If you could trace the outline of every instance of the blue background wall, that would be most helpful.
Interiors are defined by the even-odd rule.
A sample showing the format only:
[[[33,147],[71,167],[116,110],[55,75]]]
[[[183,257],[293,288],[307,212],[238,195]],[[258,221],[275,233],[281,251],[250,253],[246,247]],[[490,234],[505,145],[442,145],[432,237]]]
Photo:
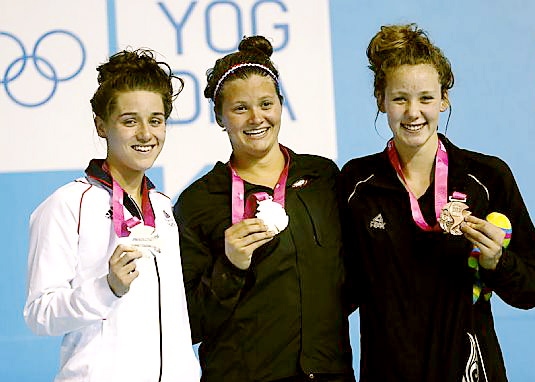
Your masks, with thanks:
[[[535,181],[533,177],[535,134],[532,117],[535,103],[535,2],[527,0],[491,1],[430,0],[378,1],[332,0],[330,4],[332,37],[334,82],[339,166],[354,157],[383,149],[389,134],[385,119],[379,116],[376,133],[373,123],[376,111],[372,88],[373,79],[367,65],[365,50],[369,40],[381,25],[402,22],[417,22],[443,50],[452,62],[456,83],[450,95],[453,108],[447,134],[458,146],[500,156],[511,166],[532,216],[535,210]],[[0,205],[3,215],[0,225],[1,238],[4,244],[0,274],[0,381],[51,381],[57,366],[60,339],[36,337],[26,328],[22,319],[22,309],[25,297],[27,223],[30,212],[58,186],[78,176],[82,169],[57,172],[0,174]],[[535,355],[532,344],[535,340],[535,311],[521,311],[504,305],[497,297],[493,297],[496,325],[511,381],[535,381],[535,369],[532,365]],[[19,145],[23,150],[23,143],[9,141],[9,126],[16,121],[16,116],[2,115],[4,143]],[[351,316],[355,364],[358,370],[358,315]],[[161,171],[154,169],[150,176],[163,188]]]

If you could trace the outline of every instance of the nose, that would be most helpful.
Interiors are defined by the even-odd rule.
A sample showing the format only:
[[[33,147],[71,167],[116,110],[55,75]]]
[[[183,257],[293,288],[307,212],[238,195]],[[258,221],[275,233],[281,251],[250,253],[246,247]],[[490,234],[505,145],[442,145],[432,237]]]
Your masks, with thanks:
[[[406,110],[406,114],[410,119],[414,119],[419,117],[420,112],[418,103],[413,101],[408,101],[410,102],[407,102]]]
[[[257,125],[261,123],[262,121],[261,110],[260,110],[257,108],[251,108],[249,114],[249,123],[252,125]]]
[[[151,139],[151,135],[150,128],[149,124],[142,121],[139,122],[136,134],[137,139],[141,142],[146,142],[150,140]]]

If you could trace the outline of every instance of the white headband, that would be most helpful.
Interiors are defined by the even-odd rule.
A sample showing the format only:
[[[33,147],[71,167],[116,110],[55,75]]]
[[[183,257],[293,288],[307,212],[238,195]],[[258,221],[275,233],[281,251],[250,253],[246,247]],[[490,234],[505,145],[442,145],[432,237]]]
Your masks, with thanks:
[[[277,78],[273,72],[267,67],[261,64],[253,63],[242,63],[234,66],[227,70],[221,77],[217,83],[217,84],[214,90],[213,97],[213,101],[215,101],[215,98],[222,84],[226,77],[238,69],[242,67],[256,67],[260,68],[264,70],[272,77],[276,84],[278,84],[278,82]]]

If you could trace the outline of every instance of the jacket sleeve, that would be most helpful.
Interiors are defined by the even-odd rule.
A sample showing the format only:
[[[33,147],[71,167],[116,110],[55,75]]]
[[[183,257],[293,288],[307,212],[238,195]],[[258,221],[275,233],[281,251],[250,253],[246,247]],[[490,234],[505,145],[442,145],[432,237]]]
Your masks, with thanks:
[[[503,213],[510,219],[512,226],[512,234],[510,244],[504,251],[495,271],[482,270],[482,278],[488,286],[492,288],[506,303],[517,308],[528,309],[535,307],[535,229],[514,178],[509,168],[503,161],[498,172],[503,183],[503,195],[499,192],[495,195],[497,199],[496,203],[491,202],[494,211]]]
[[[248,271],[237,268],[228,260],[224,252],[224,242],[219,250],[211,247],[207,237],[203,237],[200,224],[205,218],[192,217],[195,213],[190,210],[191,204],[181,198],[174,207],[174,215],[179,228],[182,265],[193,343],[209,340],[215,336],[232,314],[239,300],[242,289],[244,287]],[[223,236],[219,240],[224,241]]]
[[[75,203],[67,203],[63,193],[56,192],[35,210],[30,219],[27,298],[23,313],[26,323],[33,332],[39,335],[62,335],[89,325],[105,318],[118,298],[114,296],[109,287],[105,276],[89,279],[75,288],[71,285],[78,272],[77,252],[78,236],[78,202],[75,209],[69,207]]]
[[[337,178],[337,202],[339,207],[344,251],[344,263],[346,275],[344,287],[344,294],[345,306],[349,314],[357,309],[360,301],[359,294],[360,290],[359,281],[361,278],[359,272],[361,268],[358,263],[359,250],[357,240],[358,235],[356,234],[357,224],[352,219],[349,207],[349,197],[352,191],[351,187],[349,166],[344,166]]]

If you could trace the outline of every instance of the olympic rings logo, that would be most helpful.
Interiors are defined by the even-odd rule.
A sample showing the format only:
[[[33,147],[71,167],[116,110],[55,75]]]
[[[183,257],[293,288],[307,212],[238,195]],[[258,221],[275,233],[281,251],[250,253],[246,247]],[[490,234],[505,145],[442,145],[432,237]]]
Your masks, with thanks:
[[[44,104],[50,100],[54,95],[60,82],[64,82],[70,80],[78,75],[82,70],[85,64],[86,58],[86,53],[85,48],[81,40],[76,35],[69,31],[65,30],[54,30],[44,33],[36,42],[30,55],[21,40],[12,34],[6,32],[0,31],[0,44],[5,37],[15,43],[17,49],[20,50],[20,55],[7,65],[6,69],[2,72],[0,68],[0,83],[11,100],[19,105],[26,107],[36,107]],[[44,41],[59,36],[63,36],[73,40],[80,52],[81,60],[80,64],[68,73],[60,75],[55,65],[41,54],[42,46]],[[21,97],[16,95],[12,85],[16,80],[20,79],[29,62],[33,63],[36,72],[43,78],[51,82],[51,90],[43,97],[38,100],[22,100]],[[62,42],[57,39],[55,40],[59,52],[64,45],[57,45]],[[6,50],[1,48],[5,55]],[[26,95],[30,94],[26,89]]]

